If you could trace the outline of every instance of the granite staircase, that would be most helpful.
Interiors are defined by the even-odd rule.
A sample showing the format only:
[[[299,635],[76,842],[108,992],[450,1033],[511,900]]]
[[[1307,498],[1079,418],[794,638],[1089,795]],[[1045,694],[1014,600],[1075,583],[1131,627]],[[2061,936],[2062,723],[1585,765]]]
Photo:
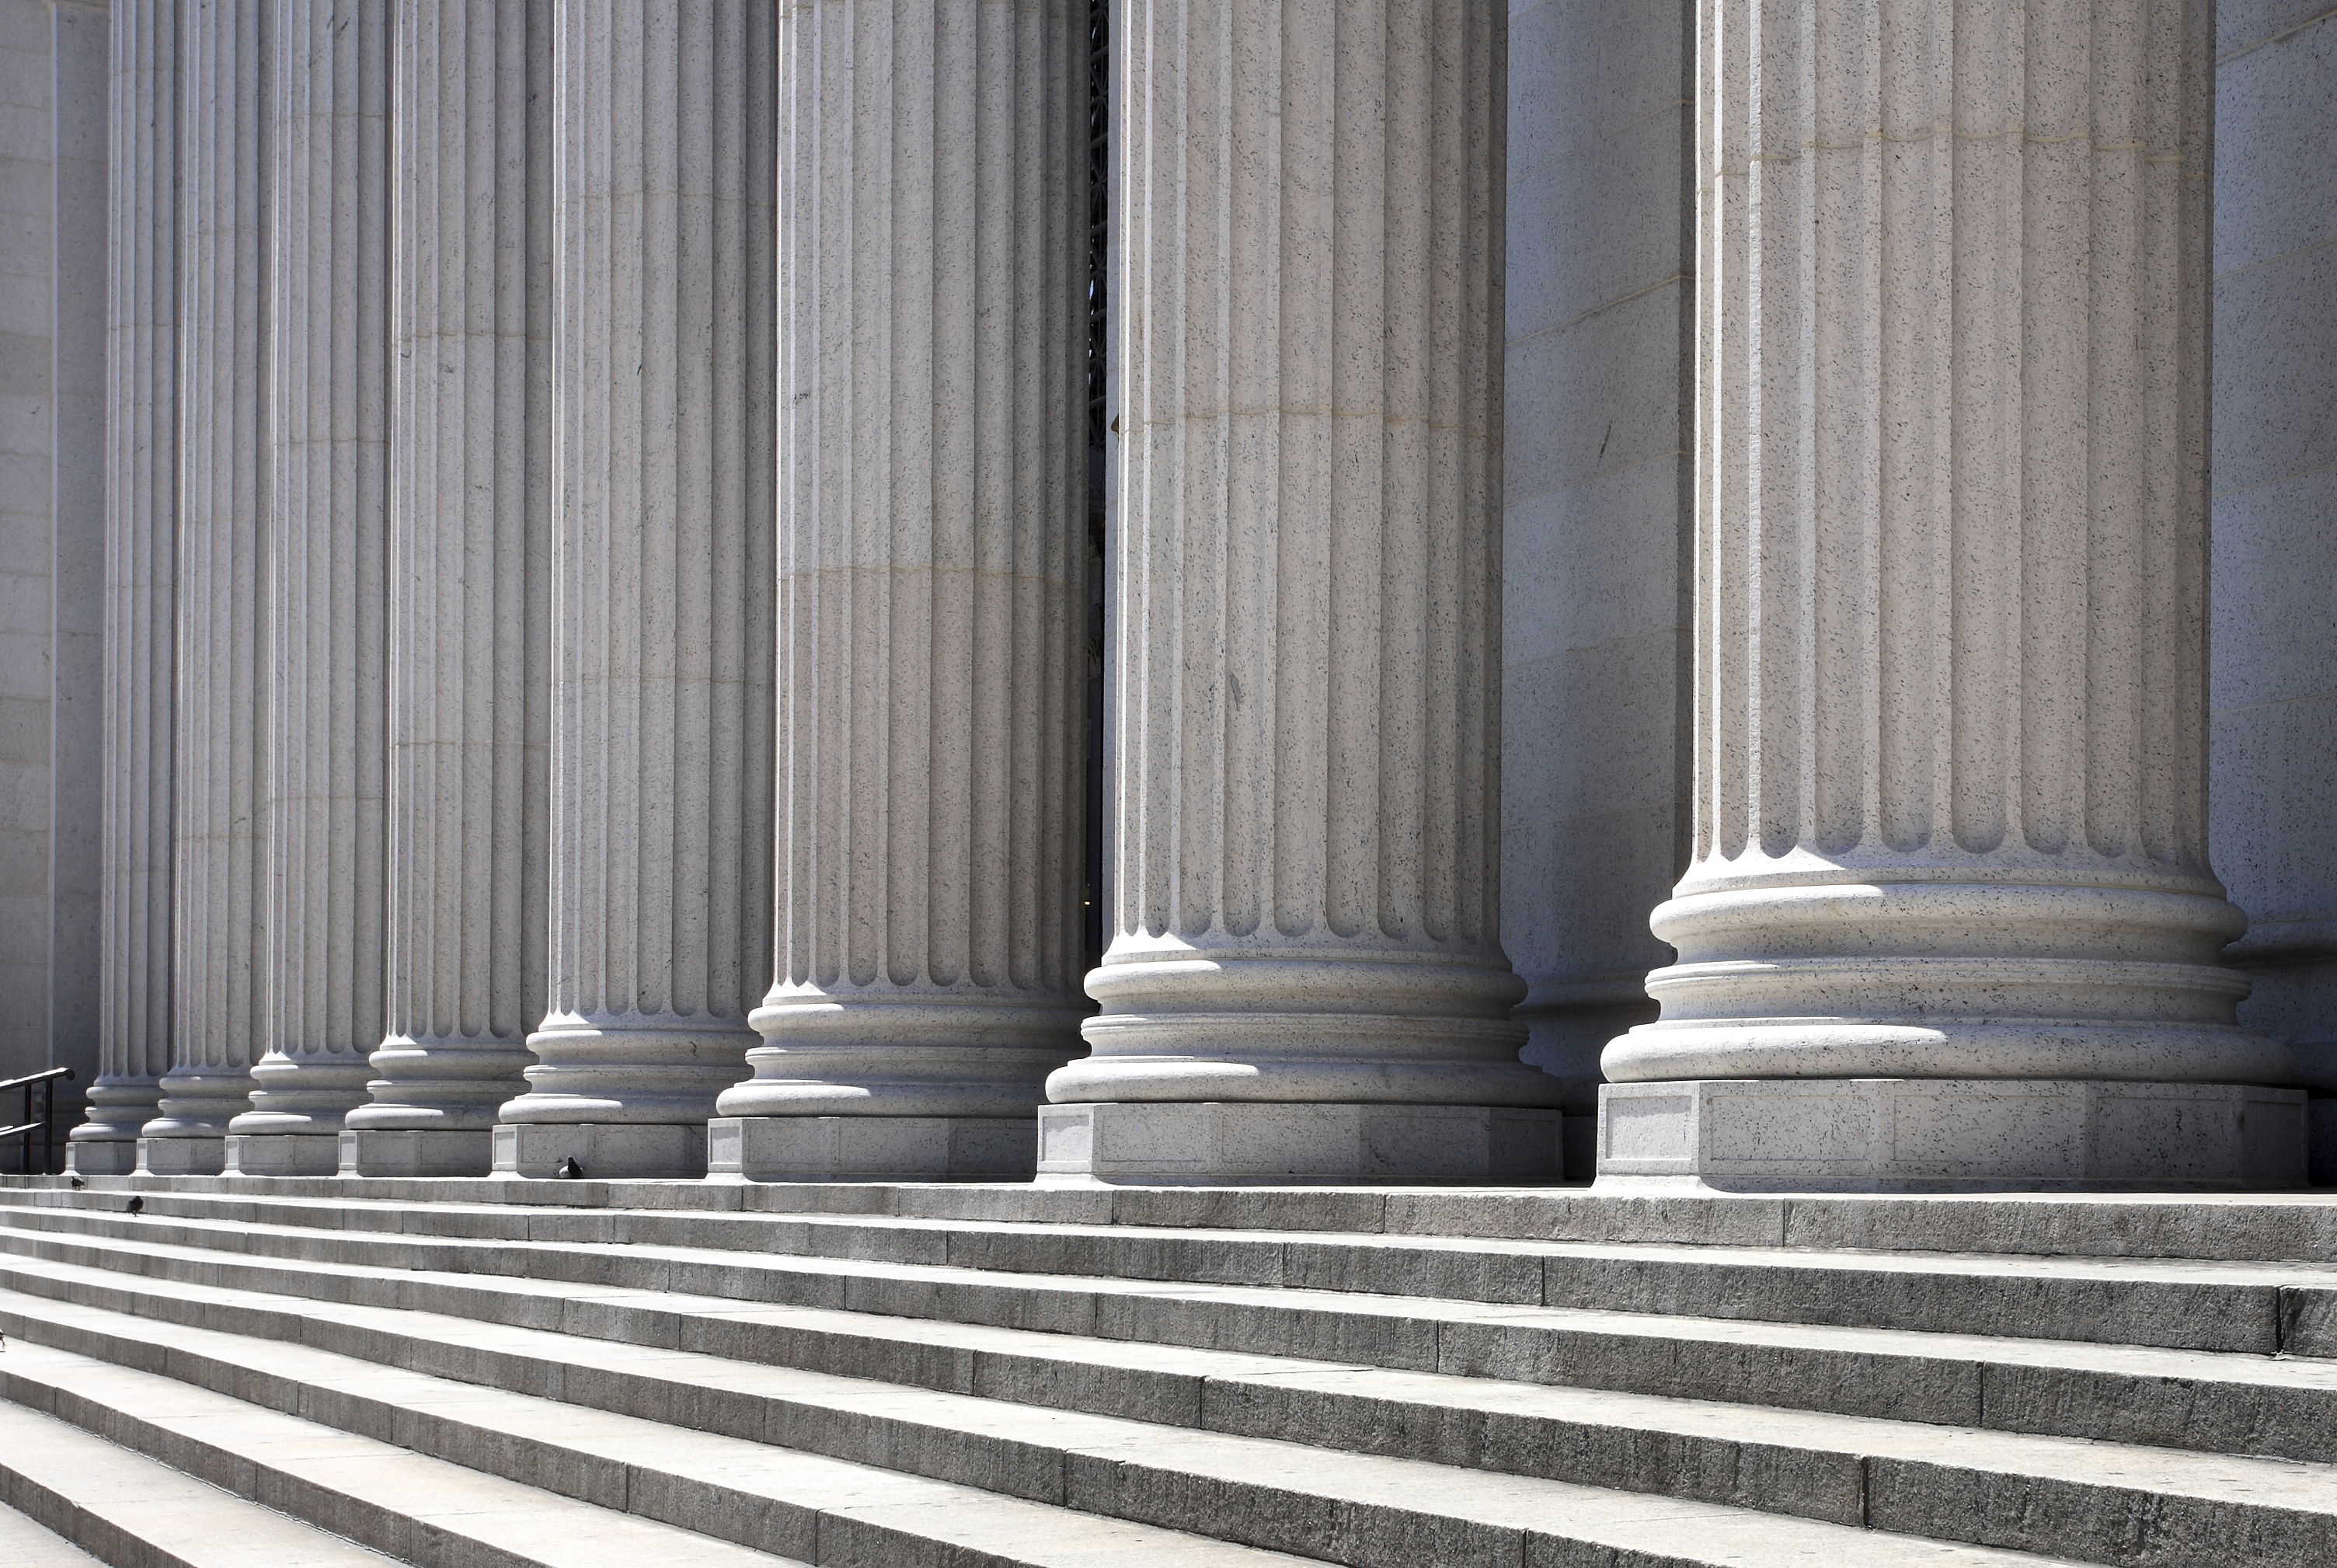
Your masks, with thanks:
[[[1681,1199],[1542,1192],[1081,1191],[964,1187],[95,1178],[81,1190],[36,1177],[0,1184],[0,1561],[155,1564],[846,1564],[878,1568],[1247,1568],[1268,1564],[1645,1568],[2078,1563],[2162,1568],[2337,1564],[2337,1199]]]

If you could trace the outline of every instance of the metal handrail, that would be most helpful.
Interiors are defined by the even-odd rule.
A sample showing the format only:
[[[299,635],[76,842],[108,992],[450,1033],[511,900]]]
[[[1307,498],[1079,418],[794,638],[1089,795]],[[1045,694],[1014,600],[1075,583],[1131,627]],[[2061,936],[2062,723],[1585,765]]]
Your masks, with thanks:
[[[72,1081],[76,1075],[72,1067],[60,1067],[0,1083],[0,1093],[21,1089],[24,1098],[22,1116],[25,1120],[19,1125],[0,1131],[0,1139],[16,1135],[22,1142],[20,1165],[24,1174],[50,1173],[54,1155],[54,1086],[60,1081]],[[32,1162],[32,1140],[36,1130],[42,1136],[42,1163],[37,1173]],[[33,1093],[37,1086],[41,1090],[43,1102],[42,1115],[36,1122],[33,1116]]]
[[[75,1076],[74,1069],[68,1067],[57,1067],[15,1079],[0,1082],[0,1093],[54,1080],[73,1080]]]

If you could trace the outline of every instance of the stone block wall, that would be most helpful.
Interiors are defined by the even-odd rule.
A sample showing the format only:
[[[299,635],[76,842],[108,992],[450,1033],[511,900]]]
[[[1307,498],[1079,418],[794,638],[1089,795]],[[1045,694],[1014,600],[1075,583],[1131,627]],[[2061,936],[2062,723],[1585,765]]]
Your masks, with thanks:
[[[2215,346],[2211,801],[2214,864],[2252,926],[2228,955],[2249,969],[2256,989],[2241,1017],[2299,1047],[2318,1093],[2337,1098],[2337,814],[2331,810],[2331,784],[2337,776],[2337,13],[2323,0],[2224,0],[2218,15]],[[2337,1116],[2322,1120],[2316,1180],[2337,1182]]]
[[[1683,720],[1691,508],[1693,10],[1679,0],[1515,0],[1510,15],[1502,867],[1504,946],[1530,992],[1520,1013],[1532,1031],[1525,1057],[1568,1082],[1568,1113],[1587,1118],[1594,1110],[1599,1054],[1608,1039],[1655,1015],[1639,979],[1669,957],[1646,924],[1683,867],[1690,761]]]
[[[105,5],[68,0],[0,0],[0,1079],[57,1065],[74,1065],[83,1083],[94,1073],[97,1029],[101,641],[103,558],[103,417],[107,19]],[[61,1126],[77,1112],[77,1095],[60,1095]],[[13,1095],[0,1121],[15,1121]]]

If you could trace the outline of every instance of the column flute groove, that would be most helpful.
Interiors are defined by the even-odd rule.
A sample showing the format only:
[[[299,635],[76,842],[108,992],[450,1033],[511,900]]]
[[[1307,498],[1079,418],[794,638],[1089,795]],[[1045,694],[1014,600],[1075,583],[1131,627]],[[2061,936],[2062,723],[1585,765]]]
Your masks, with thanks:
[[[80,1174],[121,1174],[134,1168],[139,1129],[155,1115],[171,1044],[174,636],[179,297],[179,14],[173,0],[123,0],[110,9],[110,117],[106,467],[107,571],[104,644],[104,763],[99,1076],[89,1091],[87,1118],[68,1135],[68,1168]]]
[[[269,823],[270,1011],[250,1109],[230,1123],[226,1168],[241,1174],[313,1175],[336,1171],[343,1116],[365,1099],[368,1054],[382,1039],[384,952],[389,256],[389,24],[387,8],[371,0],[276,0],[275,323],[271,374],[269,644],[272,652]]]
[[[781,24],[780,611],[776,978],[752,1021],[766,1041],[748,1054],[757,1076],[724,1093],[712,1131],[715,1169],[753,1175],[1028,1173],[1044,1075],[1076,1053],[1080,973],[1085,465],[1080,391],[1085,327],[1087,8],[1074,0],[1032,0],[1008,7],[955,0],[912,13],[817,0],[788,9]]]
[[[498,1171],[547,1175],[570,1158],[592,1175],[703,1173],[705,1123],[758,1038],[747,1021],[770,966],[773,625],[775,6],[748,0],[558,0],[555,42],[555,268],[549,995],[525,1093],[503,1106],[494,1144]]]
[[[1505,14],[1481,0],[1234,5],[1198,0],[1186,6],[1132,7],[1120,32],[1119,356],[1122,390],[1116,613],[1115,889],[1110,947],[1086,985],[1103,1010],[1083,1026],[1093,1053],[1052,1074],[1041,1122],[1041,1175],[1071,1178],[1546,1175],[1556,1162],[1558,1082],[1517,1060],[1526,1032],[1507,1014],[1524,992],[1499,944],[1498,822]]]
[[[173,823],[171,1047],[156,1116],[141,1129],[140,1168],[159,1174],[214,1173],[222,1167],[227,1122],[246,1109],[268,1021],[267,893],[269,400],[271,122],[271,5],[213,5],[181,9],[181,240]]]
[[[367,1175],[476,1175],[487,1171],[498,1106],[525,1090],[526,1035],[544,1014],[551,434],[552,0],[402,0],[395,20],[393,120],[397,140],[390,542],[387,1016],[367,1103],[347,1116],[342,1168]]]
[[[2125,0],[2078,9],[2046,0],[1703,0],[1700,52],[1697,818],[1695,862],[1651,925],[1680,956],[1648,981],[1663,1015],[1608,1046],[1601,1173],[1792,1185],[2154,1181],[2232,1185],[2285,1181],[2301,1118],[2288,1051],[2234,1021],[2247,983],[2216,956],[2244,925],[2205,857],[2206,484],[2212,8],[2195,0]]]

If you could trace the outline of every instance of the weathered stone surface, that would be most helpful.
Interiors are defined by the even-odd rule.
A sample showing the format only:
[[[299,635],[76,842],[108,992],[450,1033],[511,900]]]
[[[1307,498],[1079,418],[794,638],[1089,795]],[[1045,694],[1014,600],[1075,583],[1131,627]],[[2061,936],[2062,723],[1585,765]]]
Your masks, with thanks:
[[[2225,954],[2254,985],[2240,1018],[2293,1046],[2313,1101],[2313,1181],[2337,1187],[2337,828],[2318,783],[2337,756],[2337,630],[2314,588],[2337,570],[2337,451],[2326,436],[2337,424],[2337,328],[2322,306],[2337,282],[2337,180],[2316,152],[2337,122],[2337,13],[2269,0],[2228,0],[2218,8],[2215,337],[2214,578],[2209,747],[2214,862],[2251,926]]]
[[[273,657],[268,783],[270,879],[266,962],[272,978],[264,1054],[253,1065],[251,1107],[229,1123],[228,1168],[264,1174],[330,1173],[344,1114],[364,1099],[368,1054],[381,1041],[385,977],[385,806],[389,398],[390,192],[389,17],[386,9],[349,0],[276,0],[274,231],[268,645]]]
[[[1547,1181],[1558,1173],[1560,1119],[1554,1111],[1530,1107],[1220,1102],[1194,1103],[1138,1102],[1051,1105],[1039,1110],[1038,1171],[1041,1181],[1091,1181],[1139,1183],[1436,1181]]]
[[[2244,924],[2207,867],[2205,750],[2208,229],[2213,37],[2207,15],[2127,0],[2078,23],[2028,0],[1995,0],[1974,12],[2027,38],[2021,51],[1967,51],[1969,31],[1882,30],[1876,0],[1788,12],[1763,0],[1708,0],[1701,15],[1698,622],[1695,862],[1650,924],[1680,956],[1648,982],[1664,1014],[1609,1044],[1603,1069],[1617,1083],[1745,1079],[1983,1079],[2287,1085],[2297,1073],[2289,1050],[2234,1020],[2246,984],[2216,958]],[[1970,1179],[2030,1176],[2019,1131],[2006,1132],[2002,1164],[1964,1161]],[[1769,1155],[1790,1162],[1816,1126],[1785,1130]],[[2116,198],[2118,223],[2063,220]],[[2253,1174],[2293,1181],[2286,1158]]]
[[[1370,49],[1346,50],[1333,15],[1285,5],[1198,24],[1169,12],[1132,14],[1123,45],[1118,181],[1120,410],[1110,943],[1087,986],[1103,1010],[1082,1027],[1092,1053],[1050,1077],[1055,1103],[1237,1102],[1533,1106],[1555,1102],[1560,1084],[1516,1060],[1524,1033],[1506,1014],[1524,992],[1500,948],[1499,740],[1504,16],[1473,3],[1442,19],[1423,9],[1392,14]],[[1233,152],[1270,121],[1270,152]]]
[[[2319,1561],[2337,1536],[2337,1491],[2328,1481],[2337,1380],[2315,1356],[2331,1268],[2179,1259],[1981,1259],[1924,1251],[1422,1240],[1049,1223],[954,1223],[337,1198],[409,1184],[228,1180],[110,1181],[85,1192],[0,1182],[0,1323],[16,1344],[1,1373],[12,1396],[365,1543],[416,1524],[488,1541],[497,1520],[527,1521],[550,1543],[585,1506],[614,1538],[655,1520],[764,1549],[790,1545],[844,1513],[889,1563],[953,1544],[1035,1568],[1111,1538],[1133,1561],[1265,1566],[1266,1550],[1369,1564],[1505,1558],[1749,1564],[2016,1563],[2004,1550],[2095,1563]],[[1883,1214],[1865,1241],[1931,1244],[1926,1217],[2085,1210],[2106,1247],[2135,1210],[2337,1210],[2329,1200],[1797,1200],[1822,1212]],[[516,1196],[650,1198],[650,1183],[411,1183]],[[683,1182],[664,1189],[706,1205],[820,1191]],[[1616,1222],[1652,1203],[1550,1193]],[[1380,1193],[1219,1193],[1225,1200],[1394,1199]],[[867,1186],[893,1201],[955,1190]],[[1005,1187],[1037,1213],[1061,1195]],[[1777,1200],[1703,1201],[1775,1215]],[[134,1186],[149,1213],[114,1207]]]
[[[365,1104],[348,1114],[341,1166],[364,1176],[484,1174],[498,1107],[523,1089],[527,1034],[543,1017],[546,956],[551,470],[552,10],[540,0],[431,0],[398,7],[393,103],[406,153],[396,168],[399,262],[393,322],[392,397],[397,436],[391,463],[386,1019]]]
[[[2228,1085],[2010,1079],[1707,1080],[1604,1085],[1600,1091],[1599,1161],[1602,1179],[1677,1178],[1723,1190],[1786,1191],[1954,1190],[1975,1183],[2049,1191],[2260,1190],[2303,1185],[2306,1102],[2304,1091]]]
[[[1011,1179],[1027,1176],[1033,1167],[1037,1129],[1030,1115],[1002,1117],[947,1116],[921,1117],[865,1115],[715,1117],[707,1125],[709,1174],[746,1179],[818,1181],[895,1176],[905,1171],[939,1179]]]
[[[85,1173],[117,1173],[132,1168],[139,1129],[154,1115],[161,1077],[169,1068],[172,953],[172,839],[179,332],[179,8],[169,0],[126,0],[110,9],[108,256],[104,476],[106,583],[104,657],[103,913],[101,950],[100,1074],[90,1088],[88,1118],[69,1133],[68,1167]]]
[[[682,1150],[699,1149],[718,1094],[744,1075],[749,1015],[768,975],[772,873],[774,234],[775,9],[754,0],[572,0],[559,7],[554,44],[555,229],[549,993],[525,1093],[502,1106],[496,1169],[534,1169],[552,1133],[502,1136],[514,1127],[662,1129],[605,1140],[604,1174],[675,1174]]]
[[[219,1171],[227,1122],[248,1107],[252,1067],[269,1036],[273,975],[269,938],[268,717],[270,701],[269,554],[271,321],[266,279],[273,245],[274,122],[266,92],[274,39],[273,3],[183,9],[178,48],[184,107],[180,172],[182,302],[179,345],[180,407],[171,1022],[171,1059],[155,1116],[142,1128],[140,1167],[161,1174]]]
[[[970,1170],[1027,1169],[1028,1122],[1047,1073],[1077,1053],[1080,997],[1087,484],[1079,393],[1085,338],[1088,13],[1065,0],[1028,6],[1013,32],[986,44],[974,0],[957,0],[878,28],[848,3],[791,6],[780,24],[782,328],[780,346],[778,797],[775,981],[752,1019],[766,1042],[748,1054],[755,1076],[721,1095],[722,1119],[870,1117],[899,1122],[898,1136],[836,1129],[857,1174],[952,1174],[953,1139],[909,1121],[1022,1119],[1022,1159]],[[827,1133],[746,1128],[743,1158],[766,1173],[816,1174]]]

